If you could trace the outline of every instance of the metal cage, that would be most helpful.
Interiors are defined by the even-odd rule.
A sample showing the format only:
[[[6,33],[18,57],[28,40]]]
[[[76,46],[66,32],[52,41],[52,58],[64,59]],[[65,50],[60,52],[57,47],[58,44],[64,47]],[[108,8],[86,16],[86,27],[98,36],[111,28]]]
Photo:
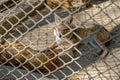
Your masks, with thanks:
[[[119,53],[120,49],[120,36],[120,30],[119,32],[120,24],[120,13],[119,15],[120,9],[120,0],[1,0],[0,3],[0,79],[3,80],[120,80],[120,55]],[[109,50],[107,55],[102,55],[102,51],[105,49]],[[102,40],[96,40],[96,37],[100,39],[106,39],[105,42],[99,42]],[[90,33],[87,26],[92,26],[91,23],[97,25],[93,25],[92,29],[90,28]],[[88,32],[88,37],[81,38],[85,36]],[[74,42],[76,40],[79,42]],[[105,38],[109,36],[109,38]],[[59,31],[62,30],[62,32]]]

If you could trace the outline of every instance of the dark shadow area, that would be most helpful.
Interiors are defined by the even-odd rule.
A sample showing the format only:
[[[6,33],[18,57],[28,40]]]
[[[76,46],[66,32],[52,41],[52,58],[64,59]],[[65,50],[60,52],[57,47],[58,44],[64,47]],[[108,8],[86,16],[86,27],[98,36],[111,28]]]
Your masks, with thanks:
[[[9,10],[7,9],[12,7],[16,5],[15,4],[13,1],[9,0],[7,1],[2,4],[0,4],[0,13],[4,11]],[[13,0],[18,4],[20,1],[21,0]],[[9,7],[7,8],[5,6]]]
[[[62,71],[66,74],[67,77],[68,75],[72,74],[72,72],[68,67],[68,66],[75,72],[82,70],[85,68],[89,67],[91,64],[97,63],[97,61],[106,60],[107,58],[108,57],[113,55],[111,54],[115,54],[110,51],[114,50],[116,48],[120,48],[120,25],[118,25],[116,26],[115,27],[111,32],[112,37],[111,41],[110,41],[108,46],[106,47],[109,49],[109,53],[106,58],[104,59],[100,58],[100,56],[98,54],[100,51],[96,49],[91,50],[91,49],[86,48],[86,49],[82,51],[79,49],[83,55],[81,56],[76,50],[73,55],[74,57],[72,58],[78,58],[72,62],[68,64],[63,68],[62,68],[59,70],[53,73],[58,79],[61,79],[65,77],[61,77],[64,76],[61,72]],[[76,62],[79,64],[78,66],[76,63]],[[52,77],[52,75],[51,75],[48,77]],[[59,75],[60,74],[60,72],[62,76]],[[120,62],[120,59],[116,59],[119,60]],[[62,58],[63,60],[65,59],[63,58]],[[120,49],[119,50],[120,52]]]

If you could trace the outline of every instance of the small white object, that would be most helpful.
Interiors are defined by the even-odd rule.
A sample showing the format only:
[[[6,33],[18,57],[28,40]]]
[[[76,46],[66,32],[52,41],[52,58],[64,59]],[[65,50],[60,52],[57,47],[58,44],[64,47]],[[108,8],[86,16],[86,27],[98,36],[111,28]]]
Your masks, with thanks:
[[[58,29],[58,28],[55,27],[54,30],[54,35],[56,39],[55,38],[55,42],[59,45],[62,43],[67,42],[72,45],[73,43],[69,40],[65,38],[61,37],[60,38],[60,33]]]
[[[56,39],[57,40],[55,40],[58,45],[62,42],[62,38],[61,40],[60,35],[58,28],[54,28],[54,35]]]

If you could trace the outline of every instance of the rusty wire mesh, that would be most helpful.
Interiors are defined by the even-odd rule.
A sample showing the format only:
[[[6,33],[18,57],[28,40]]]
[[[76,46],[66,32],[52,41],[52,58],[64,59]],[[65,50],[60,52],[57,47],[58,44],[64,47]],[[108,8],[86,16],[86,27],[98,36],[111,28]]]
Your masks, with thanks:
[[[0,44],[0,79],[5,80],[61,80],[115,80],[119,80],[120,78],[120,53],[119,55],[120,47],[120,37],[120,33],[119,29],[120,25],[120,13],[119,15],[120,9],[120,1],[118,0],[93,0],[95,4],[100,7],[94,8],[96,7],[90,7],[80,3],[81,0],[33,0],[1,0],[0,3],[0,39],[1,37]],[[62,46],[58,45],[57,49],[55,50],[51,48],[51,45],[55,42],[54,29],[57,25],[56,26],[55,15],[59,20],[60,24],[64,22],[72,16],[73,20],[72,23],[77,27],[76,29],[82,26],[87,23],[94,23],[102,25],[106,29],[109,31],[112,37],[107,48],[109,49],[109,53],[105,59],[102,59],[99,54],[96,54],[101,50],[99,46],[95,47],[91,47],[91,45],[87,44],[86,45],[82,45],[82,47],[76,47],[75,44],[70,44],[68,41],[68,45]],[[70,1],[70,7],[68,7],[64,6],[66,1]],[[67,54],[69,52],[69,48],[71,48],[72,46],[73,52],[71,55]],[[70,28],[70,24],[64,24],[65,27]],[[81,37],[78,37],[75,32],[73,35],[77,36],[77,38],[81,40]],[[74,29],[71,28],[70,30],[74,32]],[[48,5],[51,1],[52,5]],[[71,5],[72,5],[74,10],[72,10]],[[59,52],[59,50],[62,50],[62,53]],[[68,52],[64,51],[68,49]],[[68,33],[70,32],[69,30]],[[48,66],[53,66],[51,67]]]

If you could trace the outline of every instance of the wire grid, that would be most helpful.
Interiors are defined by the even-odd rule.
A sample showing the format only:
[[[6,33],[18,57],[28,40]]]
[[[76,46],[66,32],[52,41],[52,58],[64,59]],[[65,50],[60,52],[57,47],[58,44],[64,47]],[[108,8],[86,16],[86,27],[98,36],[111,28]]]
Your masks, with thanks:
[[[119,44],[120,40],[119,35],[120,35],[119,30],[120,16],[119,12],[120,8],[119,4],[120,2],[119,0],[112,1],[106,0],[99,0],[94,2],[101,8],[84,8],[80,11],[77,13],[72,15],[73,19],[74,17],[73,23],[77,25],[75,26],[80,26],[82,22],[83,23],[95,22],[96,23],[104,26],[107,30],[111,32],[112,38],[110,45],[108,47],[110,51],[110,53],[105,60],[102,60],[96,53],[96,48],[93,48],[89,45],[84,45],[83,48],[78,49],[74,48],[75,49],[75,53],[73,55],[69,55],[65,52],[63,57],[58,56],[55,51],[50,49],[50,53],[54,56],[50,59],[45,54],[42,53],[42,55],[46,56],[49,60],[51,65],[54,66],[54,70],[50,71],[44,64],[40,59],[36,57],[35,60],[38,62],[39,66],[37,66],[33,63],[30,63],[30,59],[31,61],[35,56],[39,56],[41,53],[41,51],[46,50],[55,41],[55,37],[53,34],[53,28],[56,24],[55,23],[54,15],[57,15],[58,19],[59,17],[61,21],[64,21],[66,17],[72,13],[71,11],[62,5],[65,3],[61,1],[57,7],[53,8],[49,5],[40,0],[7,0],[2,2],[0,6],[5,6],[1,8],[0,26],[1,25],[0,29],[1,39],[5,39],[5,43],[3,46],[1,43],[1,48],[5,46],[5,48],[4,49],[0,51],[1,53],[0,57],[5,60],[2,62],[1,60],[0,71],[0,78],[4,80],[5,79],[9,79],[14,80],[18,79],[23,80],[58,80],[56,79],[63,80],[67,79],[70,80],[78,80],[76,79],[85,80],[110,80],[108,79],[115,80],[119,80],[120,76],[120,65]],[[55,63],[51,61],[56,56],[58,57],[59,63],[59,65],[53,64]],[[27,60],[22,62],[18,60],[20,59],[15,58],[15,57],[20,54],[21,54],[22,58]],[[42,64],[45,69],[46,69],[47,73],[44,73],[38,69]],[[30,66],[31,64],[31,70],[27,69],[25,65],[23,65],[27,63],[29,63]],[[29,53],[29,56],[24,56],[26,55],[20,53],[25,50]],[[73,1],[74,6],[80,7],[82,6]],[[20,47],[16,45],[17,46],[11,46],[18,43],[19,45],[20,43]],[[40,6],[44,4],[45,8],[42,6]],[[10,4],[6,4],[7,1]],[[71,45],[70,46],[70,47],[74,45],[75,44]],[[62,6],[62,8],[58,8]],[[40,8],[43,7],[43,9]],[[11,5],[13,6],[8,6]]]

